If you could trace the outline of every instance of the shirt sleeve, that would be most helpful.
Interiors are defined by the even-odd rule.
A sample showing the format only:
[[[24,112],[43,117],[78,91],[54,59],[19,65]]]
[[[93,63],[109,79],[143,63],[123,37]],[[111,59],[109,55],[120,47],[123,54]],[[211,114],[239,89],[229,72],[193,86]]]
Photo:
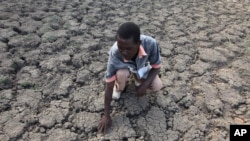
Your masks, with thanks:
[[[152,47],[149,57],[149,61],[152,68],[160,68],[161,66],[161,61],[160,50],[157,42],[156,41],[152,43]]]
[[[112,52],[113,51],[109,51],[109,57],[107,65],[107,69],[105,75],[105,81],[107,82],[111,82],[115,80],[116,80],[116,68],[114,62],[115,57]]]

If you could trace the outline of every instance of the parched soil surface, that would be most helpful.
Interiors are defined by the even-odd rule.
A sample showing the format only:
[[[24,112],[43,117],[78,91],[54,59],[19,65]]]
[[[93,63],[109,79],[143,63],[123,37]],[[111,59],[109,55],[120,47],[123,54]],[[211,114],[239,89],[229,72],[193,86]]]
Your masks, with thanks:
[[[128,141],[229,141],[229,124],[250,124],[250,2],[246,0],[144,0],[69,0],[0,0],[0,141],[80,141],[84,140],[95,141],[112,141],[117,140]],[[115,41],[115,34],[119,25],[127,21],[133,21],[139,25],[143,34],[149,35],[157,39],[160,45],[163,64],[160,74],[165,87],[158,93],[148,92],[146,96],[139,98],[135,97],[133,81],[132,80],[120,100],[112,101],[112,113],[113,125],[105,136],[97,132],[97,125],[102,115],[104,106],[103,102],[104,78],[108,56],[107,52]]]

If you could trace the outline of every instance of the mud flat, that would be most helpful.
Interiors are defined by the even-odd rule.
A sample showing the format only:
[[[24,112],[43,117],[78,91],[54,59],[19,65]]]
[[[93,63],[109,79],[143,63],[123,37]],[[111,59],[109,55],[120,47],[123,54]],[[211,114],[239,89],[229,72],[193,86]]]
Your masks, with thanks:
[[[51,1],[47,0],[42,1],[34,0],[14,0],[8,1],[0,0],[0,136],[0,141],[25,141],[29,140],[36,141],[75,141],[82,140],[97,141],[101,140],[106,141],[120,140],[127,141],[210,141],[229,141],[229,124],[250,124],[250,2],[223,0],[214,1],[208,0],[157,0],[153,1],[125,0],[120,1],[104,0],[55,0]],[[106,67],[107,57],[107,52],[115,40],[115,32],[119,25],[127,21],[134,21],[140,25],[142,33],[155,37],[159,41],[163,63],[160,74],[164,84],[164,88],[156,94],[150,93],[141,98],[135,97],[131,84],[119,100],[112,102],[112,108],[113,126],[105,136],[97,132],[97,126],[103,112],[103,93],[104,87],[103,78]]]

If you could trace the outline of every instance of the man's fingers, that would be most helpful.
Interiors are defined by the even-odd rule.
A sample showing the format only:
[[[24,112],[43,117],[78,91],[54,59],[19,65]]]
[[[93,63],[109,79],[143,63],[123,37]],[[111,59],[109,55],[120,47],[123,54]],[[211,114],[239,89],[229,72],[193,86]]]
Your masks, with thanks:
[[[98,131],[100,129],[101,125],[101,123],[99,123],[98,126]]]
[[[101,123],[98,127],[99,132],[101,132],[102,134],[103,130],[103,125]]]
[[[137,93],[137,97],[140,97],[144,95],[141,93]]]
[[[112,126],[112,122],[110,120],[104,127],[104,134],[106,134],[108,129],[108,128]]]
[[[106,134],[107,128],[107,126],[104,126],[104,132],[102,133]]]
[[[140,97],[140,94],[137,93],[136,96],[139,97]]]
[[[100,122],[98,126],[98,129],[99,133],[104,133],[105,135],[107,131],[110,126],[112,126],[112,122],[113,121],[109,120],[106,122]]]
[[[101,132],[101,126],[98,126],[98,131]]]
[[[103,124],[102,123],[101,121],[98,126],[98,129],[101,129]]]

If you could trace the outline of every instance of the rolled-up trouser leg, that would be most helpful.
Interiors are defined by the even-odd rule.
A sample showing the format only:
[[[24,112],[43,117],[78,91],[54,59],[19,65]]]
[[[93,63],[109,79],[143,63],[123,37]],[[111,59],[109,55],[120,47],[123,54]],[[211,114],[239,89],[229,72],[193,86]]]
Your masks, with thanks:
[[[129,80],[130,76],[130,73],[128,69],[121,69],[117,71],[116,74],[116,80],[115,84],[116,90],[121,92],[122,91],[123,91],[126,85]]]

